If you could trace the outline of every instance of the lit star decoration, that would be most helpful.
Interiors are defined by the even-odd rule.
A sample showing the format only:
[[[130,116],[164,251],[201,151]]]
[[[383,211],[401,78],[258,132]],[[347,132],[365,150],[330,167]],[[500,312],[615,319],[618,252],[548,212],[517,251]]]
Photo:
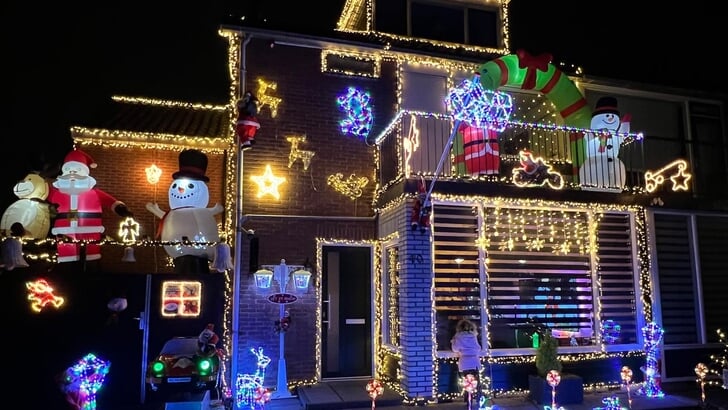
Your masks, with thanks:
[[[688,191],[688,183],[692,176],[690,173],[686,172],[688,168],[687,161],[680,159],[678,159],[655,171],[645,171],[645,187],[648,192],[652,192],[656,190],[658,186],[664,183],[666,174],[670,171],[675,172],[668,177],[672,182],[672,191]]]
[[[139,236],[140,230],[139,232],[140,225],[132,217],[128,217],[120,223],[118,232],[119,236],[124,243],[131,243],[136,241]]]
[[[445,104],[456,120],[465,122],[474,127],[491,129],[499,132],[504,130],[509,121],[513,105],[511,95],[498,91],[485,90],[482,86],[478,74],[471,80],[465,79],[456,87],[451,89],[445,100]]]
[[[152,165],[146,168],[145,167],[145,172],[148,183],[154,185],[158,183],[160,179],[162,172],[163,171],[154,164],[152,164]]]
[[[282,98],[275,97],[267,94],[268,90],[277,90],[277,83],[273,82],[269,82],[259,78],[257,79],[258,87],[256,91],[256,95],[258,102],[259,109],[261,109],[265,106],[268,106],[271,112],[271,117],[274,118],[276,117],[279,104],[282,102]]]
[[[373,115],[370,103],[370,94],[353,87],[349,87],[346,94],[340,95],[337,99],[338,106],[348,117],[339,122],[340,128],[343,133],[356,136],[363,140],[367,137],[370,131],[373,120]]]
[[[270,165],[266,165],[265,171],[263,175],[251,176],[251,180],[258,185],[258,191],[256,195],[257,198],[261,198],[265,195],[271,195],[276,199],[280,199],[280,195],[278,189],[279,185],[286,181],[286,177],[278,177],[274,176]]]
[[[254,374],[238,374],[236,381],[236,408],[241,408],[248,405],[252,410],[258,405],[264,405],[270,398],[270,392],[263,387],[265,376],[265,370],[271,361],[270,357],[265,355],[261,346],[256,349],[251,347],[250,352],[256,356],[257,360],[256,367],[258,368]]]
[[[36,312],[41,312],[45,306],[49,305],[57,309],[64,303],[64,298],[53,294],[54,290],[45,279],[37,279],[39,280],[26,282],[26,288],[29,290],[28,299],[31,303],[31,309]]]
[[[102,386],[110,367],[110,362],[102,360],[90,352],[74,365],[66,370],[64,384],[64,391],[69,399],[75,401],[81,410],[92,410],[96,409],[96,394]]]
[[[664,332],[664,330],[652,321],[642,328],[642,333],[644,341],[644,347],[646,355],[646,362],[644,371],[645,375],[645,380],[640,390],[646,397],[654,398],[659,397],[664,397],[664,393],[661,389],[659,382],[660,376],[658,366],[658,356],[659,350],[658,348]]]
[[[327,178],[327,183],[336,191],[354,200],[360,197],[363,193],[363,188],[367,185],[369,181],[367,177],[358,177],[354,174],[352,174],[344,181],[342,172],[332,175]]]

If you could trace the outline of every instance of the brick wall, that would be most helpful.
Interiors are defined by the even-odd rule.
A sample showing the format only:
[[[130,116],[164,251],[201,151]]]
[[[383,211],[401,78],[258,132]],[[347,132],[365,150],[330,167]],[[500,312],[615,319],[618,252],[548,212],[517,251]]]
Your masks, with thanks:
[[[158,218],[145,209],[146,202],[157,202],[163,211],[169,211],[168,190],[172,182],[172,174],[179,169],[178,162],[179,151],[165,150],[147,150],[136,148],[125,148],[90,146],[81,146],[80,148],[91,156],[98,165],[90,173],[97,181],[96,187],[110,194],[127,205],[134,214],[134,218],[140,225],[140,236],[153,239],[159,222]],[[101,270],[108,273],[127,272],[149,273],[172,272],[172,267],[168,266],[167,255],[163,248],[149,247],[136,247],[134,251],[137,263],[120,263],[124,247],[116,245],[105,245],[102,250]],[[210,179],[208,186],[210,194],[209,207],[218,202],[224,205],[224,154],[208,153],[208,166],[206,174]],[[104,234],[114,240],[119,241],[118,231],[119,223],[124,219],[109,210],[104,210],[103,216]],[[146,178],[145,168],[153,164],[163,170],[160,180],[156,185],[150,185]],[[218,216],[218,222],[222,222],[223,214]]]
[[[247,218],[243,227],[254,230],[259,242],[258,265],[278,264],[283,257],[288,264],[299,265],[309,260],[314,275],[310,289],[288,307],[292,316],[291,328],[286,334],[286,352],[288,382],[309,381],[316,378],[317,338],[319,331],[316,327],[319,305],[317,289],[320,284],[316,250],[316,238],[355,241],[376,239],[376,225],[372,203],[375,186],[374,147],[353,136],[342,135],[338,122],[345,117],[336,104],[336,98],[351,86],[358,86],[370,92],[374,110],[373,136],[389,123],[394,102],[394,91],[391,80],[361,79],[320,73],[320,50],[278,45],[271,48],[270,42],[253,38],[246,51],[247,89],[257,93],[257,78],[277,83],[276,90],[268,90],[268,94],[283,99],[274,119],[268,106],[262,106],[258,117],[261,127],[257,134],[254,148],[243,153],[243,209]],[[278,357],[279,336],[274,332],[273,322],[279,317],[279,307],[265,300],[267,292],[256,289],[250,268],[250,242],[247,237],[242,245],[243,271],[240,290],[239,357],[234,373],[250,373],[254,371],[254,356],[248,352],[251,347],[261,346],[273,359]],[[339,173],[346,179],[351,175],[370,178],[359,198],[353,200],[332,189],[327,183],[328,176]],[[263,174],[266,165],[270,165],[274,175],[287,178],[280,186],[280,199],[276,200],[270,196],[257,197],[257,186],[249,177]],[[290,135],[299,136],[305,134],[308,139],[297,148],[316,152],[308,169],[298,160],[289,166],[290,143],[285,138]],[[278,360],[274,360],[266,371],[266,385],[275,386]]]

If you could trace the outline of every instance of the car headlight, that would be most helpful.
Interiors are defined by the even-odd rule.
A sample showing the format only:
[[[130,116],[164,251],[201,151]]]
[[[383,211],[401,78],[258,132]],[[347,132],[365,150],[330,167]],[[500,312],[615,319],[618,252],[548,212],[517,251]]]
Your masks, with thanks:
[[[209,375],[213,367],[212,360],[208,358],[203,358],[199,360],[197,365],[199,374],[202,376],[205,376]]]
[[[151,366],[151,370],[154,377],[163,377],[165,369],[165,365],[163,362],[159,361],[154,361]]]

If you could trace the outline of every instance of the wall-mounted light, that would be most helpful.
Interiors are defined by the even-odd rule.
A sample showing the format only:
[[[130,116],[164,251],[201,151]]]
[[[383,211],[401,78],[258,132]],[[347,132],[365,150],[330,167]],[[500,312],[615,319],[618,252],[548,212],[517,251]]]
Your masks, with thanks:
[[[310,272],[303,269],[299,269],[292,273],[293,278],[295,287],[300,290],[307,289],[309,285],[311,274]]]
[[[258,269],[254,274],[255,281],[256,285],[259,289],[269,289],[271,286],[274,273],[272,271],[265,269]]]
[[[154,164],[152,164],[152,165],[146,168],[145,169],[146,176],[148,183],[154,185],[158,183],[160,179],[162,172],[163,171]]]

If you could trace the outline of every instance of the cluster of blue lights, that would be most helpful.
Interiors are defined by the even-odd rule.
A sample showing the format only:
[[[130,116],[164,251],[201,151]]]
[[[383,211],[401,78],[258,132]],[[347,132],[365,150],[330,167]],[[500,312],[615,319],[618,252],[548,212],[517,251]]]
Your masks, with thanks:
[[[373,114],[370,102],[371,98],[369,93],[354,87],[349,87],[346,94],[340,95],[337,99],[338,107],[348,116],[339,122],[340,128],[343,133],[356,136],[362,140],[366,139],[371,129],[373,121]]]
[[[511,96],[502,92],[483,89],[477,74],[473,80],[466,79],[448,93],[445,99],[445,104],[456,120],[465,122],[475,127],[490,129],[500,132],[504,130],[509,121],[513,106]]]

